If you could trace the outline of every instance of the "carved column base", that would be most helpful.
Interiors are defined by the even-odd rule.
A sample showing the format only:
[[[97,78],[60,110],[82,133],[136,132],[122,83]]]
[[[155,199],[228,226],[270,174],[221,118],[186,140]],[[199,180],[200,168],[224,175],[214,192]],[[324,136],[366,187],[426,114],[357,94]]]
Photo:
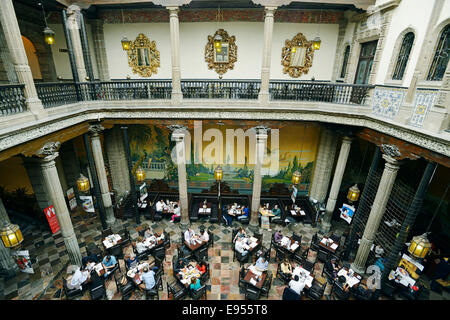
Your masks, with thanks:
[[[270,96],[269,92],[261,92],[260,90],[258,97],[259,103],[263,106],[267,106],[270,100]]]
[[[183,99],[183,95],[181,91],[172,91],[171,96],[171,104],[174,105],[179,105],[181,104]]]

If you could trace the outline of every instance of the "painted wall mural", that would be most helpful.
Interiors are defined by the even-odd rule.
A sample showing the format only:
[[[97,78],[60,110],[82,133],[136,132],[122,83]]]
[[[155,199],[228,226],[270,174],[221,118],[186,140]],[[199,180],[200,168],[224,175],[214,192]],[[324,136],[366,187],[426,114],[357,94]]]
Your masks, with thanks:
[[[218,125],[199,121],[190,121],[188,125],[190,135],[185,139],[186,159],[186,168],[189,188],[208,189],[214,181],[214,170],[219,164],[222,168],[224,173],[223,180],[227,182],[230,187],[242,193],[250,192],[252,188],[255,159],[255,138],[250,127],[232,123]],[[299,191],[304,193],[308,192],[316,156],[320,128],[312,124],[298,125],[291,124],[278,127],[272,126],[268,136],[268,140],[262,170],[263,180],[262,191],[268,190],[272,183],[283,183],[290,184],[292,173],[298,169],[302,174],[302,183]],[[145,170],[147,179],[165,179],[173,187],[177,187],[177,173],[176,160],[174,151],[175,143],[170,140],[171,132],[164,124],[129,125],[129,132],[131,155],[134,170],[140,165]]]

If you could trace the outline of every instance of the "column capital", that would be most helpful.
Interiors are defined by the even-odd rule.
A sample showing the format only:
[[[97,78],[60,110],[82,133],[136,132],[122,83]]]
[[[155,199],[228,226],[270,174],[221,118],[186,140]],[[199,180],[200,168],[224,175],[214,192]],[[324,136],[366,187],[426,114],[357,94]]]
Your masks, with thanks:
[[[272,18],[277,8],[277,6],[266,6],[264,7],[265,11],[265,17],[272,16]]]
[[[393,171],[397,171],[398,170],[400,166],[400,162],[396,159],[386,154],[383,154],[382,157],[386,162],[385,164],[385,168]]]
[[[185,136],[188,131],[186,126],[175,124],[176,125],[171,125],[165,126],[171,131],[172,131],[171,139],[172,141],[176,141],[178,142],[183,141]]]
[[[58,151],[61,145],[62,144],[58,141],[54,142],[48,142],[41,147],[36,153],[35,155],[40,158],[42,158],[46,160],[52,160],[58,156]]]
[[[392,158],[398,158],[402,156],[402,155],[399,149],[396,145],[386,144],[381,144],[381,151],[386,155],[387,155]]]
[[[252,128],[255,132],[257,136],[261,136],[262,139],[264,136],[265,135],[267,139],[267,134],[269,133],[271,129],[269,127],[262,125],[260,125]]]
[[[166,8],[169,10],[170,16],[171,17],[178,17],[179,7],[177,6],[167,6]]]
[[[351,143],[354,139],[354,137],[346,136],[344,136],[342,141],[343,145],[344,143],[347,144],[351,144]]]
[[[93,124],[91,125],[90,125],[89,129],[88,129],[91,134],[93,137],[98,136],[100,132],[102,132],[105,128],[100,124]]]

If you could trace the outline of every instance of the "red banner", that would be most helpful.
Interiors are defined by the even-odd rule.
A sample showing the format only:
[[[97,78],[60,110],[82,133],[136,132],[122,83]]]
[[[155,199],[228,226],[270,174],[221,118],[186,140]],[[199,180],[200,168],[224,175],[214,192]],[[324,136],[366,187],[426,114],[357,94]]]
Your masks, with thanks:
[[[44,208],[44,212],[49,224],[53,234],[59,231],[60,229],[60,228],[56,215],[55,209],[53,205],[52,205],[45,209]]]

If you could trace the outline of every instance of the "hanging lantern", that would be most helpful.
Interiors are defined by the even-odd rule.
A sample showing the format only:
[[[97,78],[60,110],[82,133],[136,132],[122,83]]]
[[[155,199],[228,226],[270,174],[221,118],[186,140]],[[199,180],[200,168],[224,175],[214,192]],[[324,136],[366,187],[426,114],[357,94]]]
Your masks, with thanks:
[[[4,224],[2,228],[0,229],[0,233],[2,240],[3,243],[6,248],[10,248],[14,247],[18,245],[23,241],[23,237],[19,227],[18,225],[9,222]]]
[[[44,32],[43,30],[45,42],[49,45],[53,45],[55,42],[55,37],[54,39],[55,34],[53,30],[48,27],[45,27]]]
[[[358,201],[360,195],[360,191],[356,183],[355,185],[350,188],[349,189],[347,196],[347,198],[350,202],[354,202]]]
[[[431,244],[428,239],[426,233],[419,236],[416,236],[412,238],[410,245],[408,249],[409,253],[416,258],[423,259],[429,252],[431,248]]]
[[[90,184],[88,178],[86,177],[82,174],[80,174],[80,178],[78,178],[77,183],[77,187],[80,192],[88,192],[90,189]]]
[[[292,184],[296,185],[300,183],[301,178],[301,174],[300,172],[296,170],[293,174],[292,177]]]
[[[318,36],[316,37],[315,37],[313,41],[312,46],[314,50],[318,50],[320,49],[321,41],[320,37]]]
[[[223,171],[221,167],[219,166],[215,169],[214,173],[214,177],[216,181],[220,182],[222,180],[223,176]]]
[[[131,41],[125,36],[124,36],[121,41],[122,47],[124,51],[126,51],[130,49],[131,45]]]
[[[144,169],[143,171],[142,167],[139,167],[136,171],[135,173],[137,182],[140,183],[144,181],[146,175]]]

